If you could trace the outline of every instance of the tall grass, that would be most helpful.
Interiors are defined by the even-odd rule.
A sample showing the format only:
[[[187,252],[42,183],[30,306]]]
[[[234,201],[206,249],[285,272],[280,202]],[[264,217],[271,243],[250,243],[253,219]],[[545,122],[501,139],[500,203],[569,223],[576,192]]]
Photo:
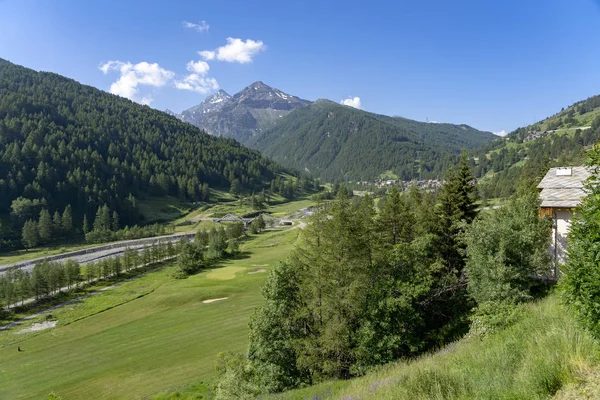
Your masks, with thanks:
[[[558,393],[564,398],[581,398],[583,392],[591,398],[600,398],[600,388],[579,392],[573,397],[567,394],[591,376],[599,376],[600,354],[600,346],[587,333],[577,326],[567,310],[560,303],[555,294],[537,303],[526,305],[519,320],[512,326],[484,337],[476,336],[467,337],[439,351],[412,361],[402,362],[379,368],[361,378],[345,382],[328,382],[313,387],[272,396],[278,399],[441,399],[543,399],[551,397]]]

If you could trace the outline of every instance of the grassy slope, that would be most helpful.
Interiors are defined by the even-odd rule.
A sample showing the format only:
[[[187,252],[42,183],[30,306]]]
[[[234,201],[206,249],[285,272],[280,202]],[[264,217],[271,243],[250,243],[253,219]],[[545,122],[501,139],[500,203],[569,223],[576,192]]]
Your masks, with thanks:
[[[284,233],[265,233],[252,239],[242,246],[248,258],[225,261],[215,268],[183,280],[173,280],[166,271],[153,273],[73,306],[74,310],[64,309],[53,313],[60,325],[50,330],[20,335],[15,333],[23,327],[0,333],[0,398],[42,398],[52,391],[66,398],[116,398],[129,399],[146,397],[163,390],[214,376],[214,365],[217,353],[225,350],[244,351],[247,343],[247,321],[251,312],[261,301],[260,288],[266,277],[266,273],[246,274],[259,267],[268,270],[291,249],[299,231],[293,230]],[[229,296],[229,299],[205,305],[202,300]],[[20,353],[16,351],[17,344],[26,351]],[[90,314],[94,315],[63,325]]]
[[[588,334],[580,329],[558,301],[557,296],[553,295],[543,301],[526,306],[524,314],[518,323],[507,329],[490,335],[482,339],[478,337],[465,338],[437,352],[411,362],[402,362],[383,367],[355,380],[328,382],[316,386],[277,395],[272,398],[289,400],[300,399],[507,399],[540,399],[549,397],[558,391],[557,397],[565,399],[600,398],[600,388],[595,379],[600,378],[600,345],[594,342]]]

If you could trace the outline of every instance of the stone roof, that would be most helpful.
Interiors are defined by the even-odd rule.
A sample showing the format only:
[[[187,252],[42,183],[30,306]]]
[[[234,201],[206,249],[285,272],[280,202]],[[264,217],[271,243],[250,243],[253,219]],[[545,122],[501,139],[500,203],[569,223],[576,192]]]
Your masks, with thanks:
[[[578,205],[585,194],[583,189],[586,179],[592,174],[584,167],[560,167],[558,168],[551,168],[537,187],[541,190],[540,196],[542,201],[541,207],[550,208],[574,208]]]

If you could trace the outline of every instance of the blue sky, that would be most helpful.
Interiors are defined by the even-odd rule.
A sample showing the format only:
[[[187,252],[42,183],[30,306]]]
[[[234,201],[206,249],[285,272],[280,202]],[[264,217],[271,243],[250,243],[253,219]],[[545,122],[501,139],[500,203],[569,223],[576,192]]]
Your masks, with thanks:
[[[101,89],[127,96],[156,108],[180,111],[200,102],[217,87],[233,94],[258,79],[285,92],[311,100],[326,98],[337,101],[358,96],[362,108],[368,111],[423,120],[469,124],[477,128],[495,132],[512,130],[543,118],[574,102],[600,93],[600,0],[454,1],[234,1],[134,1],[0,0],[0,57],[34,69],[56,72]]]

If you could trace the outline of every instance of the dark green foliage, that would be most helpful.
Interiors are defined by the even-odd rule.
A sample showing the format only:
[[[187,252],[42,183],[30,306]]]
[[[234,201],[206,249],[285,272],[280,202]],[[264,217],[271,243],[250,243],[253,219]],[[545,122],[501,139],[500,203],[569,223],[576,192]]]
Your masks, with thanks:
[[[40,214],[38,225],[39,238],[42,243],[48,243],[52,239],[53,229],[53,223],[49,213],[47,209],[43,209]]]
[[[163,113],[51,73],[35,72],[0,59],[0,217],[8,216],[12,211],[14,231],[19,233],[25,221],[37,218],[43,207],[52,214],[57,210],[61,212],[70,204],[71,222],[78,226],[84,216],[91,218],[97,210],[105,205],[120,216],[119,225],[133,225],[141,220],[132,196],[169,194],[190,201],[207,201],[210,187],[228,187],[235,180],[239,190],[261,190],[279,171],[279,167],[256,152],[245,148],[235,141],[209,136],[196,128]],[[115,226],[105,226],[106,219],[102,217],[101,227],[115,230]]]
[[[244,224],[233,223],[209,231],[203,230],[198,230],[192,243],[186,241],[182,242],[179,247],[178,266],[176,277],[180,278],[184,278],[197,272],[211,263],[216,261],[228,255],[230,256],[238,254],[238,239],[244,235]]]
[[[458,167],[449,171],[446,178],[447,182],[442,189],[439,198],[439,202],[437,210],[438,217],[438,228],[441,240],[443,257],[447,265],[449,271],[454,270],[459,274],[464,266],[464,261],[461,252],[463,247],[457,240],[463,229],[463,222],[469,223],[473,221],[477,213],[475,204],[476,194],[475,178],[473,176],[465,153],[463,153],[460,160]]]
[[[204,261],[204,252],[201,247],[194,243],[185,243],[181,249],[180,253],[178,257],[178,268],[181,273],[185,276],[192,274],[198,271],[205,266]]]
[[[494,139],[494,134],[479,131],[465,125],[431,124],[400,118],[393,118],[366,112],[327,101],[318,101],[310,105],[298,108],[284,118],[272,129],[257,137],[250,145],[260,150],[266,155],[288,167],[300,170],[308,169],[312,175],[329,181],[342,180],[373,180],[386,170],[392,170],[402,179],[420,178],[425,179],[441,177],[446,169],[453,164],[462,148],[474,149]]]
[[[111,230],[110,211],[107,205],[105,203],[103,206],[98,208],[97,211],[96,216],[94,220],[93,229],[95,231],[102,232]]]
[[[379,205],[381,210],[378,216],[379,230],[382,236],[381,241],[388,246],[393,246],[401,242],[411,242],[414,237],[414,233],[415,219],[413,213],[409,210],[407,202],[402,196],[396,187],[393,187],[390,194],[382,199]]]
[[[69,235],[73,233],[73,219],[72,215],[71,206],[67,205],[64,210],[63,214],[61,218],[61,228],[63,233],[67,235]]]
[[[299,355],[292,342],[294,338],[305,337],[307,334],[303,318],[290,318],[302,304],[299,289],[301,275],[299,270],[290,263],[282,262],[272,272],[262,290],[265,305],[255,312],[250,321],[250,342],[248,350],[248,358],[254,370],[259,372],[256,377],[267,392],[278,392],[288,388],[295,387],[309,379],[309,374],[307,370],[300,367],[297,362]]]
[[[234,239],[236,239],[242,237],[245,233],[245,227],[243,223],[228,223],[225,229],[227,236],[229,240]],[[209,243],[207,242],[204,244],[206,245]],[[200,233],[201,231],[197,232]]]
[[[263,291],[265,303],[251,318],[248,361],[243,368],[263,392],[279,391],[325,379],[350,377],[363,374],[370,367],[417,354],[452,339],[467,326],[466,312],[470,309],[461,264],[450,267],[442,245],[443,237],[430,218],[437,220],[442,217],[433,212],[433,201],[429,193],[413,192],[404,197],[395,188],[384,198],[378,214],[370,197],[350,198],[338,187],[339,195],[334,201],[318,208],[303,233],[303,240],[286,261],[273,270]],[[461,182],[473,185],[466,170],[455,174],[448,184],[458,205],[450,210],[454,214],[447,217],[458,224],[468,224],[472,210],[471,188],[461,188]],[[458,235],[461,230],[457,227],[453,232]]]
[[[32,220],[27,220],[23,226],[22,231],[22,239],[23,245],[27,248],[33,248],[38,245],[40,240],[38,230],[38,226],[37,222]]]
[[[600,170],[600,144],[596,144],[590,152],[586,163],[593,172],[586,186],[587,193],[577,210],[570,229],[568,255],[566,265],[562,268],[563,274],[561,281],[564,299],[572,308],[583,325],[589,329],[596,338],[600,338],[600,270],[599,266],[600,254],[600,187],[598,177]]]
[[[208,248],[206,254],[207,258],[213,260],[219,259],[223,257],[228,247],[227,239],[227,235],[222,227],[218,229],[214,229],[209,232],[208,241]]]
[[[250,224],[249,229],[250,232],[254,234],[261,232],[266,226],[266,224],[262,216],[263,215],[260,215],[254,219]]]
[[[510,319],[511,312],[517,304],[532,298],[531,289],[536,275],[549,276],[550,259],[547,250],[550,238],[549,231],[551,227],[549,219],[540,217],[538,192],[529,191],[513,198],[500,209],[485,214],[468,228],[464,235],[467,253],[466,272],[467,272],[469,293],[477,304],[477,311],[473,319],[477,329],[487,329],[505,325]]]

